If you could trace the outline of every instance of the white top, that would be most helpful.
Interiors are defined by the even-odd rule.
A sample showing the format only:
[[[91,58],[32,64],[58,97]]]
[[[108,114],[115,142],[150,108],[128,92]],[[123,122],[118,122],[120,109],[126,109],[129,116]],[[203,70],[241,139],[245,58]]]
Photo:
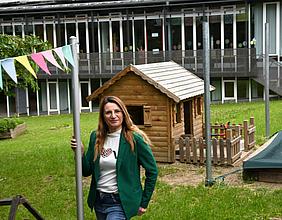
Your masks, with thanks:
[[[100,158],[100,176],[97,185],[97,190],[102,192],[109,193],[114,193],[118,192],[118,189],[116,175],[116,163],[118,154],[119,146],[120,139],[121,129],[117,131],[112,133],[107,134],[103,148]]]

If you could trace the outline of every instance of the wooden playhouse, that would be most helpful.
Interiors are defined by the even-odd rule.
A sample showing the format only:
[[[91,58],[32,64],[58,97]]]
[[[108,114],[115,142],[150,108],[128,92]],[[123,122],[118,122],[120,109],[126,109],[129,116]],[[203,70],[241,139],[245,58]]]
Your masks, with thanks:
[[[203,104],[204,82],[203,80],[176,63],[172,61],[166,62],[138,65],[128,65],[125,69],[118,73],[89,96],[87,97],[88,101],[98,99],[100,100],[104,96],[112,95],[117,96],[124,101],[133,120],[141,129],[145,131],[150,138],[153,144],[152,149],[157,161],[162,162],[175,162],[176,141],[181,135],[188,134],[195,137],[203,137]]]

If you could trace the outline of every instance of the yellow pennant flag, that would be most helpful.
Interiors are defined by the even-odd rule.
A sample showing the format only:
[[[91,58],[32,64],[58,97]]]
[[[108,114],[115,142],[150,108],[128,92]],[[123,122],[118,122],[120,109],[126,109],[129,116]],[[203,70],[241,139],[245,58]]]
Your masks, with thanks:
[[[15,61],[16,60],[22,64],[36,79],[37,77],[37,76],[35,72],[31,66],[26,55],[22,56],[15,57]]]

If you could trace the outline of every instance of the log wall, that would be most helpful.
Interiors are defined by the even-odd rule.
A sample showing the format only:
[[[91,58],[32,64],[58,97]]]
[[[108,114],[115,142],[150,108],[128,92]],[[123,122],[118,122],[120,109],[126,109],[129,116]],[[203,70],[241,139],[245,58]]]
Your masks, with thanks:
[[[151,126],[144,125],[138,126],[143,130],[144,130],[153,143],[152,151],[157,161],[162,162],[174,162],[175,155],[175,151],[174,146],[171,145],[170,124],[170,116],[169,112],[170,100],[166,95],[162,93],[152,85],[148,83],[136,74],[132,73],[128,73],[104,91],[103,95],[112,95],[117,96],[127,105],[141,105],[150,107],[151,121]]]

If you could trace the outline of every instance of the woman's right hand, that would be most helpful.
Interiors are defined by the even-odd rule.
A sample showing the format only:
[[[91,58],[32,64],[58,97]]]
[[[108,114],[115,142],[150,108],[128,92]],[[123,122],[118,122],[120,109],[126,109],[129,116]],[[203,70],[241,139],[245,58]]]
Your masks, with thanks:
[[[77,146],[77,142],[75,138],[74,139],[74,135],[71,140],[71,147],[74,152],[76,151]],[[84,146],[81,141],[81,153],[83,156],[84,152]]]

